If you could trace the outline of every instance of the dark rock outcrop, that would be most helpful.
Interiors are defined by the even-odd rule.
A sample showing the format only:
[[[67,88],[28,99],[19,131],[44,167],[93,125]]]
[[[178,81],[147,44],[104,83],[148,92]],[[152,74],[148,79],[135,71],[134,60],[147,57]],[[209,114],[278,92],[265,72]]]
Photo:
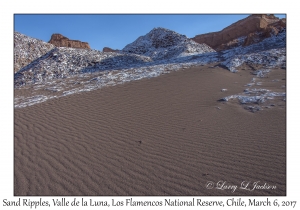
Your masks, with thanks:
[[[64,36],[60,34],[53,34],[49,42],[50,43],[58,47],[64,47],[77,48],[86,49],[90,49],[90,47],[88,43],[86,42],[82,42],[78,40],[71,40]]]
[[[105,52],[119,52],[119,50],[117,49],[115,50],[108,47],[104,47],[102,51]]]

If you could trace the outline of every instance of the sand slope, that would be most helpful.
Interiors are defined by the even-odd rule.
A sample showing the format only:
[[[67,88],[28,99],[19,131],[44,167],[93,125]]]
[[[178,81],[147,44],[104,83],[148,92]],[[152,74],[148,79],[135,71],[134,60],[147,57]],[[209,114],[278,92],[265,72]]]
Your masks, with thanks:
[[[220,68],[210,68],[202,66],[161,76],[80,94],[72,95],[24,108],[15,110],[14,171],[14,195],[21,195],[286,195],[286,113],[284,105],[254,113],[244,110],[239,104],[220,102],[216,101],[225,96],[242,92],[253,76],[246,71],[235,74]],[[206,189],[207,181],[217,182],[222,180],[228,184],[240,186],[242,181],[250,181],[252,186],[253,182],[260,181],[260,184],[276,185],[276,190],[236,190],[233,194],[230,190]],[[221,92],[221,88],[227,88],[228,92]]]

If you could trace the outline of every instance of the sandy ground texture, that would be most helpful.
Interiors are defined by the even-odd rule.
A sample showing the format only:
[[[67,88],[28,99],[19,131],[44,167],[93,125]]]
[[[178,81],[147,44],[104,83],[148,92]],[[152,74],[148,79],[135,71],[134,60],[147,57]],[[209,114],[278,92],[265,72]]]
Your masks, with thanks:
[[[247,110],[236,101],[220,102],[220,98],[230,95],[242,93],[253,77],[250,69],[245,68],[236,73],[232,73],[220,67],[211,68],[211,65],[195,67],[150,79],[145,79],[89,92],[71,95],[20,109],[15,109],[14,116],[14,195],[34,195],[38,196],[49,195],[132,195],[182,195],[226,195],[230,196],[239,195],[286,195],[286,102],[278,99],[270,107],[254,113]],[[263,82],[259,87],[285,91],[286,69],[273,69],[267,78],[258,78]],[[221,89],[227,89],[224,93]]]

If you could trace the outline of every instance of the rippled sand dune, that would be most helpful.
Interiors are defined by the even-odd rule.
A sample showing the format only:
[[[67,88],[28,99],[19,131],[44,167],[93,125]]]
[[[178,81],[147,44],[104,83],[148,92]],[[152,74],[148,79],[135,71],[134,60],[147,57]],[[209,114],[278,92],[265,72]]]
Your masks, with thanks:
[[[210,68],[206,66],[200,66],[149,79],[145,79],[111,87],[102,88],[94,91],[71,95],[15,110],[14,115],[14,195],[81,195],[231,195],[286,195],[286,106],[281,104],[255,113],[249,112],[237,103],[219,102],[220,98],[242,92],[253,76],[247,70],[234,74],[221,68]],[[275,186],[276,189],[237,190],[215,189],[218,181],[225,181],[224,185],[235,185],[240,186],[243,181],[248,181],[251,189],[254,182]],[[209,181],[214,183],[214,189],[206,189]],[[284,73],[275,73],[276,78],[281,80]],[[271,89],[275,83],[270,82],[266,85]],[[222,92],[225,87],[228,91]]]

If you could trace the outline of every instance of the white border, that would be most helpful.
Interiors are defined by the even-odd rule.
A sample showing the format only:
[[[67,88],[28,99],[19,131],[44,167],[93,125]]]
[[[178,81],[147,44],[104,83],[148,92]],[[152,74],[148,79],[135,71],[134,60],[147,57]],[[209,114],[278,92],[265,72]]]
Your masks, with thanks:
[[[251,0],[251,2],[215,0],[211,2],[193,1],[188,0],[182,1],[171,1],[167,2],[159,0],[143,1],[92,1],[88,0],[77,2],[56,0],[46,1],[28,0],[30,1],[13,0],[15,1],[2,0],[0,3],[1,16],[0,21],[1,27],[0,36],[1,48],[0,52],[1,64],[1,80],[0,84],[1,98],[1,119],[0,123],[1,133],[1,187],[0,206],[3,207],[3,199],[17,200],[18,197],[13,196],[13,96],[13,14],[18,13],[115,13],[164,13],[162,14],[171,13],[232,14],[271,13],[287,13],[287,197],[269,197],[273,200],[277,199],[282,200],[298,200],[297,209],[300,205],[298,195],[299,183],[296,178],[299,177],[299,141],[297,133],[298,125],[296,120],[299,115],[298,91],[297,80],[299,75],[297,46],[299,46],[298,33],[298,28],[299,18],[296,3],[291,2]],[[206,200],[223,200],[224,202],[231,197],[201,197]],[[144,198],[148,200],[162,200],[168,197],[133,197],[137,200]],[[110,200],[113,198],[120,200],[126,199],[126,197],[100,197],[101,200]],[[44,200],[50,200],[57,197],[43,197]],[[252,197],[258,199],[266,199],[266,197]],[[33,200],[40,197],[28,197]],[[244,201],[250,197],[242,197]],[[89,209],[94,209],[98,207],[89,207]],[[67,197],[69,201],[73,197]],[[174,197],[184,199],[185,197]],[[29,209],[24,207],[18,209]],[[83,197],[88,200],[90,197]],[[131,209],[129,206],[124,209]],[[186,197],[188,200],[192,197]],[[70,207],[62,209],[70,209]],[[93,199],[98,197],[91,197]]]

